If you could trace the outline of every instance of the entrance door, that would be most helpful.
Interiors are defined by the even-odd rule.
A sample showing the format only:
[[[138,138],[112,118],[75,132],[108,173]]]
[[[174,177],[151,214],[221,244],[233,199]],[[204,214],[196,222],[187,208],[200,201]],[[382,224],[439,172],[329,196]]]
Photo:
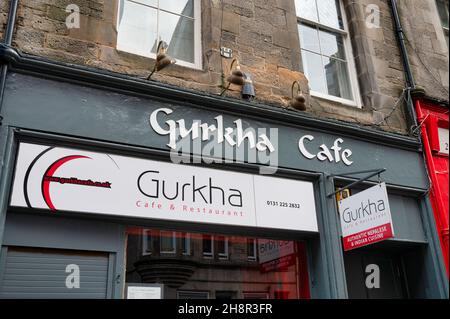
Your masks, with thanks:
[[[405,283],[407,282],[403,264],[402,258],[399,254],[381,249],[377,251],[373,250],[361,249],[353,251],[345,252],[344,259],[346,272],[348,295],[350,299],[398,299],[409,298]],[[379,271],[379,288],[371,288],[366,286],[366,278],[373,273],[369,265],[374,265],[378,267]]]
[[[6,256],[1,265],[2,273],[0,280],[0,298],[24,298],[28,299],[35,298],[41,299],[46,298],[107,298],[107,292],[109,254],[93,252],[52,249],[6,247]],[[68,276],[70,276],[68,282],[66,283]]]

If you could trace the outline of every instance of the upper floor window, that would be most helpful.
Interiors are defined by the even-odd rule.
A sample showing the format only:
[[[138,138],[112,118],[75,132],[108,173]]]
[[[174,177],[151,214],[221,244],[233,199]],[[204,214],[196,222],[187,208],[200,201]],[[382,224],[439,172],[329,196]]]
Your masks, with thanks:
[[[444,34],[447,42],[447,45],[449,45],[449,1],[447,0],[436,0],[438,12],[440,17],[441,23],[444,30]]]
[[[117,47],[118,50],[127,52],[152,58],[156,58],[156,51],[158,43],[161,40],[168,44],[168,54],[177,60],[177,64],[189,67],[197,68],[201,68],[201,47],[200,0],[120,0],[119,5]]]
[[[212,258],[214,254],[214,242],[213,237],[212,235],[204,234],[203,234],[202,238],[202,242],[203,256],[206,258]]]
[[[153,248],[153,231],[149,229],[144,229],[142,238],[143,240],[143,255],[148,255],[152,254]]]
[[[229,251],[229,245],[228,238],[224,236],[217,236],[217,240],[216,238],[217,244],[217,250],[219,259],[227,259],[229,258],[229,254],[228,249]]]
[[[256,261],[257,259],[257,240],[252,238],[247,238],[247,256],[249,261]]]
[[[219,259],[229,259],[229,244],[227,236],[221,236],[219,235],[215,236],[206,234],[202,234],[202,241],[203,257],[210,259],[214,258],[215,253]]]
[[[185,232],[184,232],[180,234],[181,244],[181,249],[182,255],[189,255],[191,254],[190,235],[189,233]]]
[[[344,11],[339,0],[295,0],[296,8],[296,14],[298,18],[298,26],[300,38],[302,59],[305,74],[309,81],[312,95],[338,101],[347,104],[358,106],[360,105],[359,93],[350,41],[347,29]]]
[[[176,233],[171,231],[161,231],[160,234],[160,253],[165,254],[174,254],[176,251]]]

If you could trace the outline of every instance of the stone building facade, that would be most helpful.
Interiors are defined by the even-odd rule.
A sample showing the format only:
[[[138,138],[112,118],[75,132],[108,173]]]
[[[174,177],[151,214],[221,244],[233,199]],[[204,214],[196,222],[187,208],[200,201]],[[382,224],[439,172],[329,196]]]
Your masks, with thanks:
[[[142,287],[159,290],[157,298],[347,298],[448,298],[448,281],[442,249],[448,229],[437,230],[430,196],[430,171],[426,167],[418,131],[426,128],[410,126],[412,110],[402,48],[398,44],[391,0],[13,0],[0,2],[0,144],[0,298],[128,298]],[[448,12],[439,10],[448,0],[397,0],[414,78],[428,99],[442,104],[448,130]],[[343,195],[356,194],[371,187],[389,198],[389,219],[344,237],[345,213],[338,213]],[[229,70],[238,66],[254,84],[255,99],[243,97],[241,85],[228,85]],[[152,75],[160,40],[168,43],[168,54],[178,61]],[[379,291],[366,285],[366,266],[378,264],[383,272]],[[76,290],[66,284],[68,265],[79,265],[81,284]],[[305,98],[305,111],[290,107],[296,81]],[[355,207],[353,220],[362,225],[375,219]]]
[[[230,48],[244,71],[251,73],[256,93],[256,101],[281,107],[288,107],[291,96],[291,85],[295,79],[299,81],[308,99],[307,113],[315,117],[326,118],[356,123],[406,135],[408,130],[405,122],[405,104],[402,100],[402,91],[405,87],[404,72],[396,38],[391,11],[387,0],[365,0],[357,1],[341,0],[347,22],[345,27],[349,35],[354,63],[356,95],[360,95],[360,103],[356,107],[324,98],[313,96],[309,99],[309,84],[304,72],[301,50],[302,39],[299,35],[299,23],[294,0],[255,0],[249,1],[227,0],[201,0],[201,64],[198,69],[174,65],[154,75],[154,80],[189,89],[215,94],[221,93],[232,60],[221,56],[220,47]],[[14,32],[13,45],[24,53],[71,64],[82,65],[137,77],[145,78],[153,67],[154,59],[117,50],[119,0],[23,0],[19,3],[17,24]],[[440,100],[448,100],[448,51],[435,0],[399,1],[401,16],[407,39],[407,44],[417,84],[425,88],[426,94]],[[66,21],[71,12],[67,10],[69,4],[76,4],[80,11],[80,28],[67,29]],[[5,27],[8,11],[8,1],[2,1],[0,9],[0,37]],[[240,88],[232,86],[225,95],[239,99]]]

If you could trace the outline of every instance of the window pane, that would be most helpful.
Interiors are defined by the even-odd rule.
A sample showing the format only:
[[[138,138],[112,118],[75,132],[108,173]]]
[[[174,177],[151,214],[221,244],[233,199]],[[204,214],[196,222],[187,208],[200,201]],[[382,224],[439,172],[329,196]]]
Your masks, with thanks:
[[[343,39],[344,38],[340,35],[320,30],[319,32],[321,49],[322,50],[322,54],[331,57],[339,58],[344,60],[346,59],[345,54]]]
[[[319,22],[324,25],[340,29],[343,29],[343,22],[340,10],[339,0],[320,0],[317,1],[319,16]]]
[[[131,0],[134,2],[140,3],[144,5],[152,6],[157,8],[158,4],[158,0]],[[126,2],[131,1],[129,0],[125,0]]]
[[[118,49],[137,54],[147,56],[152,52],[156,52],[157,26],[157,10],[127,1],[125,1],[119,24],[117,43]]]
[[[161,251],[162,252],[174,252],[175,250],[175,239],[173,235],[173,232],[161,231],[160,241]]]
[[[203,245],[203,254],[212,254],[212,237],[209,235],[203,235],[202,243]]]
[[[218,252],[216,252],[220,255],[224,255],[227,254],[227,239],[223,236],[218,236],[217,239],[217,246]]]
[[[166,10],[171,12],[174,13],[183,15],[191,17],[194,17],[194,0],[164,0],[160,1],[160,9]]]
[[[308,79],[311,90],[322,93],[327,94],[325,83],[324,73],[321,56],[313,53],[302,50],[302,59],[305,73]]]
[[[160,20],[159,29],[161,39],[169,44],[168,54],[175,58],[175,59],[193,63],[195,62],[194,55],[194,20],[163,12],[160,12]]]
[[[145,248],[145,252],[149,252],[148,253],[152,252],[152,231],[150,230],[146,230],[145,233],[145,239],[144,237],[145,242],[144,246]]]
[[[247,238],[247,255],[249,259],[254,260],[256,259],[256,240],[251,238]]]
[[[296,0],[295,3],[297,16],[306,19],[316,22],[318,22],[316,0]],[[318,2],[323,1],[321,0]]]
[[[327,87],[327,93],[330,95],[350,100],[354,99],[352,97],[349,77],[347,63],[337,60],[323,57]]]
[[[449,17],[448,4],[448,0],[437,0],[437,4],[438,10],[440,16],[441,22],[443,27],[448,28],[449,28]]]
[[[312,51],[318,53],[320,53],[318,30],[316,29],[303,24],[299,25],[300,38],[301,48],[304,49]]]
[[[188,233],[182,233],[181,235],[181,239],[182,253],[185,255],[189,255],[190,253],[190,238]]]

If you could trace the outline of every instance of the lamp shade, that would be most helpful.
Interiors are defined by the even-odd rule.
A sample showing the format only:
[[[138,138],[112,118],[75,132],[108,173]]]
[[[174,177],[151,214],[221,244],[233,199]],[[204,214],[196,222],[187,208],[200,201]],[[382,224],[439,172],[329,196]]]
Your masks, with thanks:
[[[245,72],[243,77],[244,79],[244,85],[243,83],[241,94],[242,98],[249,100],[255,98],[255,91],[252,80],[250,74],[246,73]]]

